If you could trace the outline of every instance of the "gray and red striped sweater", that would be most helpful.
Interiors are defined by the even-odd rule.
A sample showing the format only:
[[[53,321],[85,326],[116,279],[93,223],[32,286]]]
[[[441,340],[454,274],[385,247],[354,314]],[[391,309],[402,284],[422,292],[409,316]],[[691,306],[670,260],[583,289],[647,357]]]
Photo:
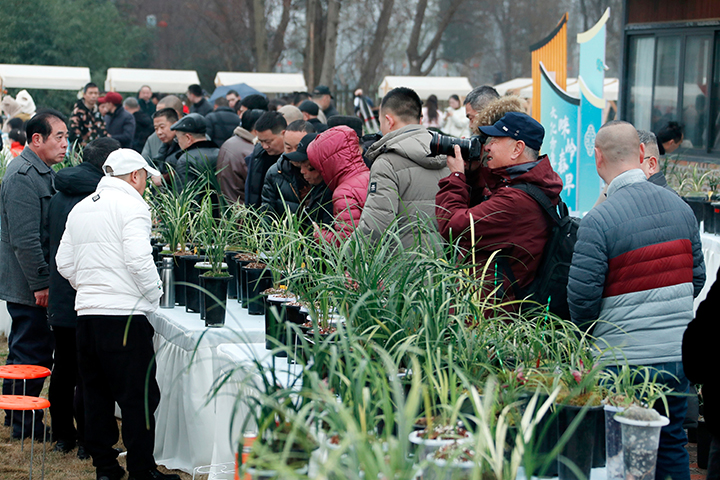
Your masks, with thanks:
[[[705,269],[698,225],[691,209],[679,196],[668,190],[648,182],[640,169],[633,169],[620,174],[609,185],[606,201],[594,208],[583,218],[578,233],[568,284],[568,298],[572,321],[585,328],[597,320],[593,333],[600,348],[615,347],[605,355],[632,364],[649,365],[659,363],[681,361],[682,334],[693,317],[693,299],[700,293],[705,281]]]

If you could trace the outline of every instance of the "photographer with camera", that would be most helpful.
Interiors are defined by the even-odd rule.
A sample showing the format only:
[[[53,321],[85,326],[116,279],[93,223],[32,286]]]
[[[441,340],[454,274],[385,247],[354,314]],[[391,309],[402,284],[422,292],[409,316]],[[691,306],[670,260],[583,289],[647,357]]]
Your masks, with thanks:
[[[441,240],[438,234],[427,236],[417,230],[417,222],[432,221],[432,229],[436,232],[437,224],[435,217],[435,195],[438,189],[438,181],[448,174],[445,158],[432,156],[430,151],[431,133],[420,124],[422,103],[415,90],[399,86],[387,93],[381,102],[380,121],[383,137],[368,149],[366,156],[372,164],[370,175],[367,199],[357,228],[376,242],[388,227],[396,221],[400,232],[402,246],[406,248],[419,243],[435,249]]]
[[[560,177],[553,171],[547,156],[538,156],[545,133],[542,125],[524,113],[509,112],[493,125],[479,128],[481,134],[468,140],[459,140],[441,137],[433,141],[433,153],[446,153],[450,175],[439,182],[440,189],[436,197],[439,231],[446,240],[455,241],[459,236],[461,245],[468,253],[468,261],[471,248],[475,249],[477,262],[482,264],[495,250],[500,250],[520,288],[527,286],[535,277],[551,228],[550,220],[536,200],[523,190],[514,186],[528,185],[536,187],[556,206],[563,187]],[[466,172],[472,170],[475,163],[480,171],[476,178],[483,181],[486,187],[487,198],[471,198]],[[504,276],[503,289],[506,300],[512,300],[514,296],[508,275],[498,269]],[[474,223],[475,238],[471,238],[470,221]],[[495,268],[487,270],[494,274]]]

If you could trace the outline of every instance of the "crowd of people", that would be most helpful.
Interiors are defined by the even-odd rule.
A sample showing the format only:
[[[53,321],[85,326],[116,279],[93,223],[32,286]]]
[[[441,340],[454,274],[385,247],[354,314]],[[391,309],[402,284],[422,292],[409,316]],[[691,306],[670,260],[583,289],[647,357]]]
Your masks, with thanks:
[[[12,318],[8,362],[54,367],[50,383],[52,433],[60,452],[70,452],[79,444],[78,457],[92,457],[100,480],[124,477],[112,446],[119,436],[112,418],[113,401],[120,403],[130,479],[177,478],[159,473],[152,458],[153,428],[144,428],[144,371],[153,367],[151,329],[146,317],[157,308],[161,288],[149,247],[150,219],[143,196],[147,182],[179,193],[202,175],[214,176],[225,202],[250,206],[270,216],[298,215],[319,242],[339,243],[355,234],[376,242],[393,224],[400,233],[397,247],[435,251],[445,243],[457,242],[475,263],[493,262],[498,249],[507,268],[499,270],[500,296],[510,303],[541,274],[539,269],[554,226],[542,204],[559,206],[563,183],[542,151],[545,129],[526,113],[518,97],[502,97],[490,86],[477,87],[461,99],[454,95],[443,114],[432,95],[424,105],[414,90],[399,86],[383,96],[375,118],[371,101],[356,91],[356,115],[339,115],[328,86],[270,102],[264,95],[241,96],[232,90],[210,104],[199,85],[189,85],[186,104],[177,95],[157,96],[147,87],[128,99],[112,91],[100,96],[97,85],[87,84],[68,121],[58,111],[39,110],[24,123],[27,145],[9,166],[0,189],[0,293]],[[608,186],[597,205],[580,222],[567,288],[571,320],[620,353],[627,363],[652,367],[659,373],[658,380],[678,394],[687,393],[689,382],[683,370],[683,334],[693,318],[693,301],[705,283],[705,270],[697,222],[689,206],[668,187],[657,167],[661,149],[667,152],[683,139],[662,141],[624,121],[612,121],[598,130],[594,148],[598,174]],[[683,427],[688,397],[668,396],[669,426],[662,431],[656,478],[690,479]],[[432,153],[433,128],[462,138],[474,134],[482,146],[480,155],[467,156],[457,143],[444,156]],[[83,150],[83,164],[55,172],[51,167],[63,159],[70,145]],[[693,331],[716,332],[709,319],[696,318]],[[149,400],[151,413],[157,407],[160,392],[151,380]],[[27,394],[39,395],[43,381],[28,381]],[[128,315],[133,317],[128,343],[121,343]],[[41,439],[45,428],[39,415],[33,427]],[[380,132],[364,134],[370,121],[378,123]],[[20,436],[21,420],[16,415],[12,435]],[[13,392],[12,382],[4,382],[3,393]]]

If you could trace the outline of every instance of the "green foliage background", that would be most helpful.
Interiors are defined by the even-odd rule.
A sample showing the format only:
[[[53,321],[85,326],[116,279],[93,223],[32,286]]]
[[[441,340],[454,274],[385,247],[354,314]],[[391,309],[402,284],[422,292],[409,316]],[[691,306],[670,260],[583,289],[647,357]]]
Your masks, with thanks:
[[[107,68],[133,66],[138,63],[143,63],[145,47],[150,36],[143,28],[130,25],[110,0],[3,0],[0,15],[0,63],[75,66],[90,67],[92,79],[102,88]],[[78,92],[30,89],[30,93],[33,97],[38,108],[52,107],[69,114]],[[7,92],[12,95],[17,94],[17,88]]]

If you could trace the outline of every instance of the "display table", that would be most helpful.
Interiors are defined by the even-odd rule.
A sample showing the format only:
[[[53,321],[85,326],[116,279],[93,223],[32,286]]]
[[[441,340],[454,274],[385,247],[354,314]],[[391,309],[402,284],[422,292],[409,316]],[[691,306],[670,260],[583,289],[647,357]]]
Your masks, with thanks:
[[[224,343],[264,343],[264,316],[249,316],[236,300],[229,300],[225,326],[221,328],[206,328],[199,314],[185,313],[185,306],[159,310],[147,317],[155,330],[154,344],[156,352],[157,378],[162,397],[156,413],[156,435],[154,455],[157,463],[171,469],[178,469],[191,473],[194,467],[210,464],[213,456],[214,432],[216,412],[215,401],[208,401],[213,389],[214,380],[218,377],[218,346]]]
[[[704,257],[706,273],[706,281],[703,289],[694,302],[694,307],[696,311],[698,306],[706,297],[709,290],[715,282],[717,273],[720,266],[720,235],[701,233],[702,248]]]
[[[252,378],[248,378],[248,371],[254,371],[255,367],[251,363],[252,358],[259,360],[268,367],[273,362],[273,358],[265,347],[265,343],[239,345],[235,344],[226,344],[218,346],[217,353],[218,378],[229,378],[218,391],[215,400],[216,415],[215,432],[212,459],[212,464],[216,465],[230,462],[234,462],[237,449],[242,434],[241,429],[248,412],[247,408],[243,403],[237,401],[239,393],[244,390],[252,389],[254,384],[248,382],[259,379],[257,374]],[[293,364],[289,365],[286,358],[274,357],[276,377],[285,388],[293,384],[298,388],[301,384],[301,366]],[[255,424],[248,424],[246,431],[252,431],[256,429]]]

